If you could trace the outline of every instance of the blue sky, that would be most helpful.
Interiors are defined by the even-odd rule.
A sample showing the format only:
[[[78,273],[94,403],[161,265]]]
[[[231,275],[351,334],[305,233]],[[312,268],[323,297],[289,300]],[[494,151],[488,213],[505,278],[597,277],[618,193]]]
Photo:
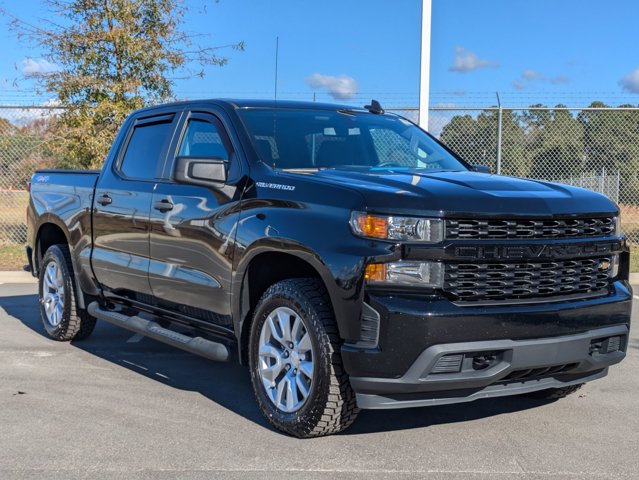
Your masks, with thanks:
[[[512,106],[524,106],[533,103],[584,105],[600,98],[614,104],[639,102],[639,50],[636,45],[639,2],[632,0],[610,0],[606,2],[590,0],[433,0],[433,20],[431,47],[431,104],[469,106],[495,104],[494,92],[499,91],[504,102]],[[229,64],[222,68],[208,67],[205,79],[176,80],[176,93],[183,98],[222,97],[273,97],[275,36],[280,38],[279,75],[279,98],[312,99],[315,92],[318,99],[360,104],[375,96],[384,105],[402,106],[417,105],[418,98],[421,0],[325,0],[314,2],[295,0],[192,0],[187,18],[187,29],[209,35],[208,42],[214,46],[245,40],[246,52],[228,51]],[[49,98],[37,94],[22,74],[30,69],[55,68],[42,62],[42,53],[19,43],[4,22],[0,34],[3,47],[0,64],[0,103],[24,103]],[[30,19],[47,15],[40,0],[0,0],[1,5],[19,16]]]

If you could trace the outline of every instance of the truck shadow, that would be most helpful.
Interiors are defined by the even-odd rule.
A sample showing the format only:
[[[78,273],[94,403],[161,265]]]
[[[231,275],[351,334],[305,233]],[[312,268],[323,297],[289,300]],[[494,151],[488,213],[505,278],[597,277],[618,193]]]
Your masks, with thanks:
[[[275,431],[258,410],[246,368],[234,363],[216,363],[179,350],[147,338],[134,337],[132,333],[103,322],[98,322],[95,332],[88,339],[71,344],[76,348],[170,387],[198,393],[229,410],[265,428]],[[504,397],[463,404],[394,410],[363,410],[353,426],[341,434],[347,435],[415,429],[436,425],[458,423],[520,411],[541,406],[550,402],[520,397]],[[48,339],[47,335],[41,322],[36,295],[20,295],[0,297],[0,307],[32,331]]]

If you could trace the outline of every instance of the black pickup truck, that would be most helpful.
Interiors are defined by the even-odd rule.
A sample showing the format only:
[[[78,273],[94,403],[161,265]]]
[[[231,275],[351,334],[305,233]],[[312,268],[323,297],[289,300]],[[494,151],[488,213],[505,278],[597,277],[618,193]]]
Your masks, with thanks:
[[[628,248],[619,227],[619,208],[603,195],[563,185],[493,175],[484,168],[468,164],[410,121],[383,111],[377,102],[365,108],[315,103],[215,100],[170,104],[136,111],[124,123],[101,171],[39,170],[32,178],[28,220],[28,267],[38,279],[42,321],[51,338],[76,342],[91,334],[97,318],[217,361],[236,360],[247,365],[259,408],[276,428],[302,438],[336,433],[353,423],[359,409],[381,409],[448,404],[498,396],[523,394],[555,399],[577,390],[582,383],[600,378],[626,355],[631,312]]]

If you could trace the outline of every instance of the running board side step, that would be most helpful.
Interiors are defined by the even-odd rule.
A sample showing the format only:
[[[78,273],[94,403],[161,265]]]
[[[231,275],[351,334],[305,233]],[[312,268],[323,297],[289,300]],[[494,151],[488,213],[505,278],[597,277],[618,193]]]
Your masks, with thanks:
[[[164,328],[157,323],[137,316],[128,316],[118,312],[102,309],[97,301],[93,301],[87,308],[88,313],[96,318],[145,336],[206,358],[217,361],[228,361],[229,357],[229,351],[225,345],[208,340],[201,337],[192,337]]]

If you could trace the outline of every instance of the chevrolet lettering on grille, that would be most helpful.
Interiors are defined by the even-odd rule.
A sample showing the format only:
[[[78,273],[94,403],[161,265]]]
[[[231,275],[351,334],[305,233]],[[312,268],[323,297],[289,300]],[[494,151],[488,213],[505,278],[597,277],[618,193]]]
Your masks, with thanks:
[[[620,251],[622,247],[620,242],[607,242],[594,244],[540,245],[493,245],[489,246],[467,245],[458,245],[454,247],[454,257],[461,259],[485,259],[489,260],[537,258],[546,258],[551,259],[568,258],[606,254]]]

